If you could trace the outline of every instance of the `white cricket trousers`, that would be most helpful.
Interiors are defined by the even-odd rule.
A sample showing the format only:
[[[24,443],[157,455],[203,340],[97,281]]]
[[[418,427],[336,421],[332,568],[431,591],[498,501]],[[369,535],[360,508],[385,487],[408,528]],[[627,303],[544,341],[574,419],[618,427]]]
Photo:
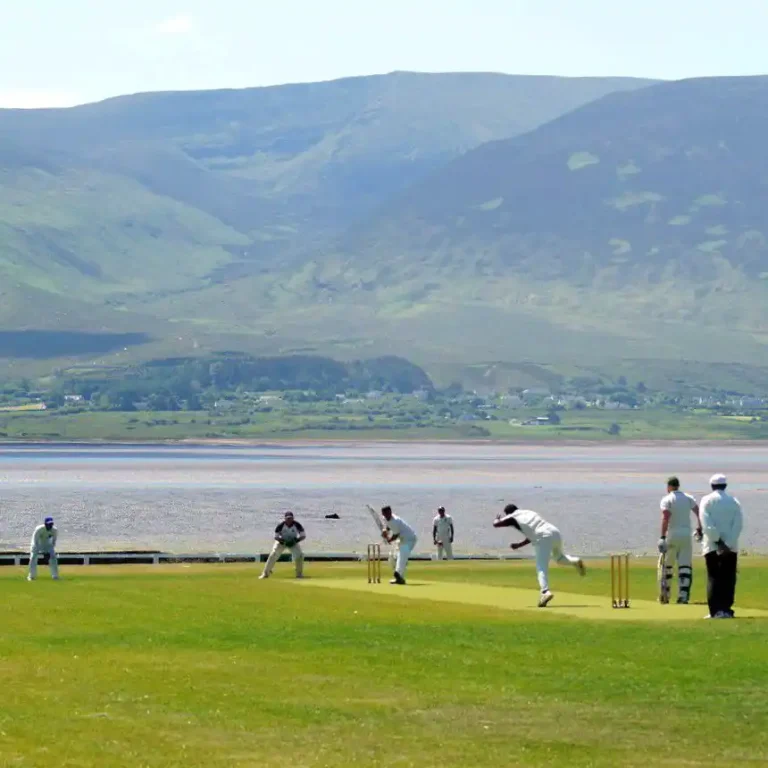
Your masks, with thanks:
[[[437,559],[440,560],[446,559],[450,560],[453,559],[452,543],[449,541],[446,541],[437,543]]]
[[[536,554],[536,565],[538,581],[542,592],[548,591],[549,587],[548,579],[549,563],[550,559],[555,560],[558,564],[565,565],[569,564],[575,567],[579,564],[579,558],[563,553],[561,533],[555,529],[553,532],[540,538],[534,545]]]
[[[409,541],[400,540],[396,558],[395,571],[404,579],[405,577],[409,558],[417,543],[416,539]]]
[[[37,577],[38,561],[39,556],[43,554],[49,554],[50,556],[49,565],[52,578],[57,579],[59,578],[58,564],[58,558],[55,552],[44,551],[33,549],[30,553],[29,570],[28,574],[30,579],[34,579]]]
[[[667,543],[666,566],[666,576],[667,584],[671,584],[674,574],[674,565],[677,564],[678,576],[678,599],[688,602],[692,583],[692,543],[690,533],[680,536],[671,535]]]
[[[292,559],[295,567],[295,573],[297,578],[303,576],[303,572],[304,556],[300,544],[297,543],[291,547],[287,547],[285,544],[275,541],[274,545],[267,560],[264,568],[263,575],[270,576],[281,554],[287,549],[291,550]]]

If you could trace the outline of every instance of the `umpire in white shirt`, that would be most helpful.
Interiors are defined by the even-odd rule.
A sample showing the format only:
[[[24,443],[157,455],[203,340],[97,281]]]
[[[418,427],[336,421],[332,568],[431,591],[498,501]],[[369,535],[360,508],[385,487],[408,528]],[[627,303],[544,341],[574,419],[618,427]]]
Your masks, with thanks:
[[[726,492],[727,480],[726,475],[716,474],[710,478],[711,493],[702,499],[700,505],[700,516],[703,533],[702,543],[708,577],[707,596],[710,613],[706,618],[734,618],[733,608],[737,570],[738,546],[743,522],[741,505],[737,499]]]

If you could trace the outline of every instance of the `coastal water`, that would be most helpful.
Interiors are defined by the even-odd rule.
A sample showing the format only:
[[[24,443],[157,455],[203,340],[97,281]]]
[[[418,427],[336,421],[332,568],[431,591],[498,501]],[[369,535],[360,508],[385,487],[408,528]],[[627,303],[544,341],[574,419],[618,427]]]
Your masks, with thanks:
[[[178,552],[258,552],[269,548],[274,527],[285,509],[291,509],[308,530],[307,551],[359,551],[376,538],[374,526],[363,505],[388,503],[418,530],[421,551],[431,549],[431,522],[436,506],[446,505],[456,524],[456,550],[467,553],[502,553],[515,535],[491,528],[492,517],[508,502],[536,510],[561,529],[568,548],[590,556],[625,549],[638,553],[653,552],[658,534],[659,503],[668,473],[679,474],[685,490],[699,496],[707,491],[707,478],[716,471],[728,474],[731,489],[743,502],[746,524],[741,548],[768,551],[768,520],[762,508],[768,499],[768,447],[731,445],[685,445],[681,444],[569,446],[460,444],[313,444],[247,447],[231,446],[144,446],[0,445],[0,549],[26,548],[33,526],[51,513],[60,529],[60,549],[153,549]],[[338,520],[325,519],[331,512],[340,515]]]

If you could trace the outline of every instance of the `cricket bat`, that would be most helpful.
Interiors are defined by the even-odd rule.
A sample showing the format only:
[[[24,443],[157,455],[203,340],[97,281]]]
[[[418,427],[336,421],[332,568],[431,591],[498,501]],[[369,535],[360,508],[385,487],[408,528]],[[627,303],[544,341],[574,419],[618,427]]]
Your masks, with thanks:
[[[660,592],[659,595],[659,602],[663,604],[669,604],[669,585],[667,581],[666,570],[666,553],[661,553],[659,556],[657,571]]]
[[[366,508],[367,508],[377,526],[382,533],[385,528],[384,524],[381,518],[374,508],[370,505],[366,503]]]

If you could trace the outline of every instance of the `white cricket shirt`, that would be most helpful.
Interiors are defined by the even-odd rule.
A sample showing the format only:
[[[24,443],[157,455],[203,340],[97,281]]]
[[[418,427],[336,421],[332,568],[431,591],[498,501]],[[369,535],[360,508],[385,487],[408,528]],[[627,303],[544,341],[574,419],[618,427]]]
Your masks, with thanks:
[[[507,517],[513,518],[522,534],[529,540],[534,543],[543,538],[559,532],[557,528],[543,519],[539,514],[531,510],[519,509]]]
[[[451,516],[447,515],[443,517],[436,515],[433,521],[433,531],[435,532],[437,540],[450,543],[452,535],[453,523]]]
[[[691,516],[696,504],[695,497],[678,490],[669,493],[661,499],[660,508],[663,511],[669,511],[670,515],[668,534],[668,538],[685,537],[690,537],[691,531]]]
[[[390,520],[385,521],[386,525],[390,530],[393,535],[398,534],[401,541],[404,542],[415,542],[417,538],[413,529],[401,518],[393,514]]]
[[[30,547],[31,551],[46,552],[51,552],[55,547],[57,536],[57,530],[55,526],[49,531],[44,524],[40,524],[35,529],[32,536]]]
[[[722,540],[728,548],[734,551],[738,551],[739,537],[742,531],[743,519],[741,505],[737,499],[724,491],[716,490],[706,496],[701,500],[700,509],[700,515],[703,532],[702,548],[704,554],[717,550],[717,541]]]

